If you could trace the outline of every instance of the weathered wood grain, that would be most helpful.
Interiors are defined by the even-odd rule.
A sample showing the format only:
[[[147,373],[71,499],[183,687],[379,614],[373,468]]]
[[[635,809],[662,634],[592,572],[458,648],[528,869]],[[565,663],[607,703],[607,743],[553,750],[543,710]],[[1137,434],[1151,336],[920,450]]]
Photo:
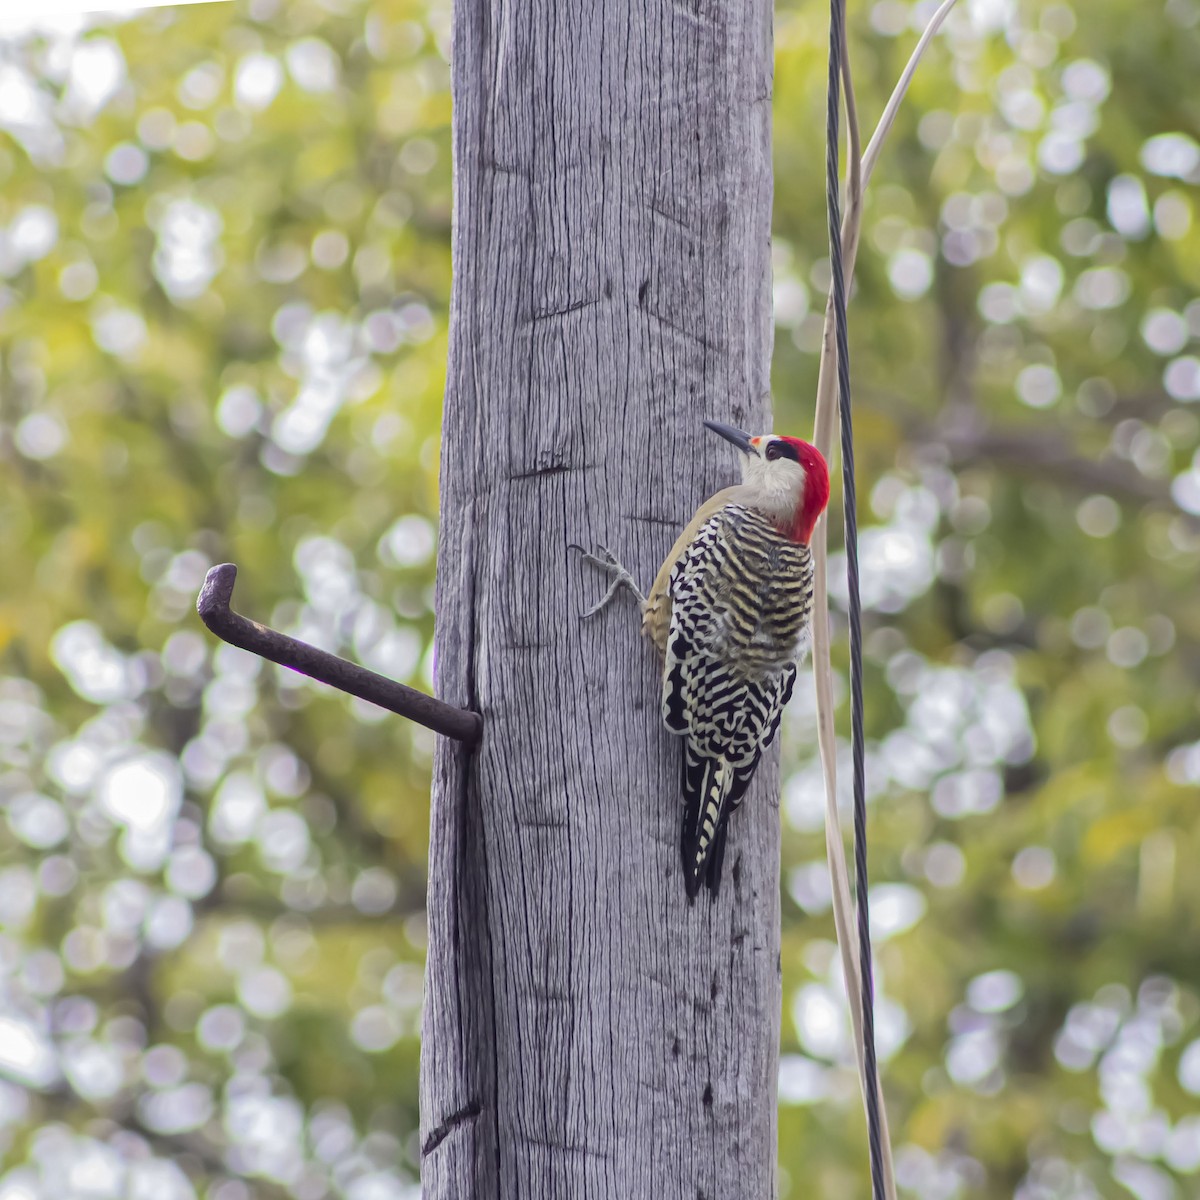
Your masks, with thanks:
[[[680,863],[679,747],[659,723],[657,662],[632,605],[618,600],[590,623],[577,620],[605,583],[566,546],[609,544],[645,585],[696,505],[737,474],[729,448],[701,428],[704,416],[769,428],[771,6],[763,0],[523,0],[456,0],[454,15],[455,276],[443,451],[437,638],[439,695],[484,714],[484,741],[475,756],[442,739],[436,759],[430,854],[429,943],[421,1086],[424,1195],[432,1200],[764,1200],[775,1195],[777,1055],[780,1013],[778,763],[767,760],[733,825],[720,900],[687,904]]]

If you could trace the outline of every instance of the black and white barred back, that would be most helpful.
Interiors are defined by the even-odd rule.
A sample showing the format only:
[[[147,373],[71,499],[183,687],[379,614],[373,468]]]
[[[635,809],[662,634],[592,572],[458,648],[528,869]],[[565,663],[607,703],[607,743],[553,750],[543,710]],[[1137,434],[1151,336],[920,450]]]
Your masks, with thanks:
[[[685,739],[683,762],[684,813],[681,846],[688,896],[695,897],[704,879],[715,896],[718,891],[729,815],[742,799],[763,752],[776,733],[795,680],[797,651],[810,621],[813,589],[812,555],[808,546],[781,535],[766,514],[741,504],[727,504],[708,519],[672,570],[669,588],[672,606],[663,678],[662,713],[667,730]]]

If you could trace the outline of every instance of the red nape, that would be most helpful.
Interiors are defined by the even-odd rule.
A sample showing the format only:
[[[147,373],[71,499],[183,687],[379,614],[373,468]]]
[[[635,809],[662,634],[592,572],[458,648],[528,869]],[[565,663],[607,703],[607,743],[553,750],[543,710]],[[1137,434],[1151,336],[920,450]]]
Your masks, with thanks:
[[[796,510],[789,535],[795,542],[807,544],[810,540],[815,523],[826,507],[830,493],[830,483],[827,463],[820,451],[810,443],[796,438],[782,437],[786,442],[796,450],[799,463],[805,470],[806,480],[802,498]]]

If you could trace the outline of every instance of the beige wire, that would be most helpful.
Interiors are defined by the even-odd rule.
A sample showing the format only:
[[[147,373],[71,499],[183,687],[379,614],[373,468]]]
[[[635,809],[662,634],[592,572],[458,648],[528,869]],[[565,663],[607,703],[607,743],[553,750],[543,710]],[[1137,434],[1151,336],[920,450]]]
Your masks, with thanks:
[[[814,558],[814,599],[812,639],[818,741],[825,780],[827,857],[831,876],[834,920],[850,1011],[860,1082],[864,1077],[864,1051],[860,969],[854,951],[853,904],[842,828],[837,804],[835,707],[831,664],[827,580],[827,518],[823,515],[816,525],[811,542]],[[923,32],[883,112],[865,153],[860,156],[860,133],[847,49],[843,47],[843,75],[850,154],[845,212],[841,231],[846,288],[849,295],[860,237],[863,194],[919,62],[956,0],[944,0]],[[831,294],[827,302],[821,348],[813,440],[827,461],[831,461],[836,410],[836,351]],[[893,1160],[883,1088],[880,1083],[879,1106],[882,1127],[884,1188],[888,1200],[897,1200]]]

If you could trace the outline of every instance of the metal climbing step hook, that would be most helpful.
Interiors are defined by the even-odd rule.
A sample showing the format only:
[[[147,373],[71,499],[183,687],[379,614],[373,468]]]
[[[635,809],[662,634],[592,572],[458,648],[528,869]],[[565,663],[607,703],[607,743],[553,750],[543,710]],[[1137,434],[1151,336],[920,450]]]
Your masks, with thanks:
[[[209,630],[224,641],[421,724],[438,733],[464,743],[470,749],[482,739],[483,721],[478,713],[453,706],[340,657],[324,651],[244,617],[230,608],[237,567],[230,562],[210,568],[197,600],[197,612]]]

